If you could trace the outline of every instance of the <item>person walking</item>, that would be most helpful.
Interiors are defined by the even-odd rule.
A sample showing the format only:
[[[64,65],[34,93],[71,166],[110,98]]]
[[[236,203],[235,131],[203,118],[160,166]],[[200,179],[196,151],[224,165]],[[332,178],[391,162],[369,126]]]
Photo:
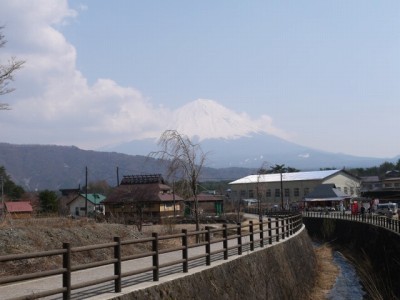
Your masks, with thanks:
[[[363,206],[361,206],[361,211],[362,221],[365,221],[365,207]]]

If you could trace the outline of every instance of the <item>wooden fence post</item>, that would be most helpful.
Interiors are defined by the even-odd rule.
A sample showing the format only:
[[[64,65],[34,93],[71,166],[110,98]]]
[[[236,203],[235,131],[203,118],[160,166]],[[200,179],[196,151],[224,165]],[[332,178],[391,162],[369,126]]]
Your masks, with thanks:
[[[206,231],[205,235],[206,239],[206,246],[205,244],[206,252],[206,265],[209,266],[211,265],[211,238],[210,227],[208,226],[205,227]]]
[[[250,239],[250,251],[254,251],[254,227],[253,222],[251,219],[249,222]]]
[[[62,279],[63,283],[63,287],[67,289],[63,293],[63,300],[69,300],[71,297],[71,244],[69,243],[63,243],[63,247],[66,251],[63,255],[63,268],[66,269],[63,274]]]
[[[297,218],[294,218],[293,223],[292,221],[293,234],[298,231],[298,224],[303,222],[303,218],[301,217]]]
[[[280,237],[279,236],[279,219],[276,219],[275,225],[276,227],[276,242],[279,242]]]
[[[229,253],[228,250],[228,239],[227,224],[223,224],[223,240],[224,256],[224,260],[227,260],[228,258]]]
[[[158,233],[154,232],[152,234],[153,239],[152,244],[152,251],[154,252],[152,262],[153,260],[153,281],[159,281],[159,256],[158,237]]]
[[[114,275],[116,275],[119,277],[118,278],[114,280],[114,286],[115,292],[121,292],[122,288],[121,281],[122,276],[121,259],[121,241],[120,237],[114,237],[114,242],[116,242],[118,244],[114,246],[114,258],[118,260],[114,263]]]
[[[263,220],[262,215],[260,219],[259,220],[260,239],[260,247],[264,247],[264,233],[263,224]]]
[[[237,223],[237,235],[238,251],[238,255],[242,255],[242,232],[241,223]]]
[[[269,240],[269,244],[272,244],[272,222],[271,218],[268,218],[268,230]]]
[[[183,247],[182,252],[183,266],[183,272],[186,273],[188,272],[188,242],[187,229],[182,229],[182,233],[184,234],[182,237],[182,245]]]

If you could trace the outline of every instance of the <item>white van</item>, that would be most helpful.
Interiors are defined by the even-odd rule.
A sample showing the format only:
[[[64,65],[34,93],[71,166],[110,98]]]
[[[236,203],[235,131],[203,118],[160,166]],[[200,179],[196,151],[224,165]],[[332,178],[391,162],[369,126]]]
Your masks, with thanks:
[[[397,203],[383,203],[377,205],[377,210],[375,211],[379,214],[385,215],[389,214],[393,215],[397,214],[398,208],[398,207]]]

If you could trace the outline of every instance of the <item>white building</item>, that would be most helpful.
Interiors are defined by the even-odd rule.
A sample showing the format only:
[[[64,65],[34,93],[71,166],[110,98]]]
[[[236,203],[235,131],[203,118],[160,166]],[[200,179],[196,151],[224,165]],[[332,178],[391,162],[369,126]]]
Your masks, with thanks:
[[[89,215],[95,213],[99,213],[103,214],[105,213],[103,201],[107,198],[103,195],[99,194],[95,193],[96,194],[87,194],[87,199],[85,194],[80,194],[67,203],[68,210],[70,215],[76,217]],[[88,212],[86,215],[86,205]]]
[[[351,197],[355,197],[359,196],[360,184],[360,179],[343,170],[324,170],[322,171],[316,171],[270,174],[250,175],[229,183],[232,191],[231,197],[233,201],[251,198],[256,199],[260,199],[263,207],[271,208],[275,205],[281,206],[283,201],[284,207],[290,206],[295,203],[301,203],[305,197],[317,186],[321,184],[333,184],[340,190]]]

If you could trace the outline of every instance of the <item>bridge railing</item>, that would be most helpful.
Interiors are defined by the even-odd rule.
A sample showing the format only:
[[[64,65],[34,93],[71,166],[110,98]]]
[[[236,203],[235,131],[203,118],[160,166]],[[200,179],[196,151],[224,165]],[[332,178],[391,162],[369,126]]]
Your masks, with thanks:
[[[296,233],[302,226],[302,215],[298,213],[265,218],[255,221],[233,225],[224,224],[222,228],[207,227],[203,230],[197,231],[189,231],[183,228],[181,233],[169,235],[161,235],[153,232],[151,237],[133,240],[121,240],[120,237],[115,237],[113,242],[109,243],[75,247],[71,247],[71,243],[64,243],[62,249],[31,253],[0,256],[0,261],[6,269],[5,263],[19,261],[22,266],[23,261],[42,257],[61,256],[62,266],[57,269],[13,276],[0,277],[0,287],[9,284],[14,284],[25,280],[40,279],[54,275],[62,275],[62,286],[50,288],[50,290],[34,292],[29,295],[20,296],[12,299],[37,299],[62,293],[62,299],[70,299],[72,290],[84,288],[107,282],[114,282],[114,292],[122,292],[122,279],[132,276],[151,272],[153,281],[158,281],[161,269],[173,266],[181,266],[182,273],[187,273],[189,269],[189,263],[198,260],[204,259],[207,266],[211,265],[212,258],[216,260],[226,260],[232,255],[242,255],[244,249],[251,251],[285,239]],[[96,279],[72,284],[74,273],[107,265],[113,266],[112,274]],[[72,256],[77,253],[85,253],[90,257],[90,251],[109,249],[112,253],[112,258],[83,264],[73,264]],[[149,263],[144,267],[127,269],[124,264],[124,272],[122,272],[122,263],[135,261],[148,258]],[[160,256],[170,253],[180,253],[177,258],[160,263]],[[139,253],[129,253],[129,249],[124,249],[130,245],[142,245],[141,249],[148,249]],[[179,245],[167,248],[161,248],[169,241],[179,241]],[[190,255],[193,248],[200,249]],[[122,256],[123,250],[126,255]]]
[[[302,213],[304,217],[325,218],[338,219],[347,220],[366,223],[381,227],[392,231],[400,234],[400,223],[399,219],[394,218],[381,215],[368,213],[360,214],[354,214],[343,212],[327,212],[323,211],[319,212],[307,211]]]

